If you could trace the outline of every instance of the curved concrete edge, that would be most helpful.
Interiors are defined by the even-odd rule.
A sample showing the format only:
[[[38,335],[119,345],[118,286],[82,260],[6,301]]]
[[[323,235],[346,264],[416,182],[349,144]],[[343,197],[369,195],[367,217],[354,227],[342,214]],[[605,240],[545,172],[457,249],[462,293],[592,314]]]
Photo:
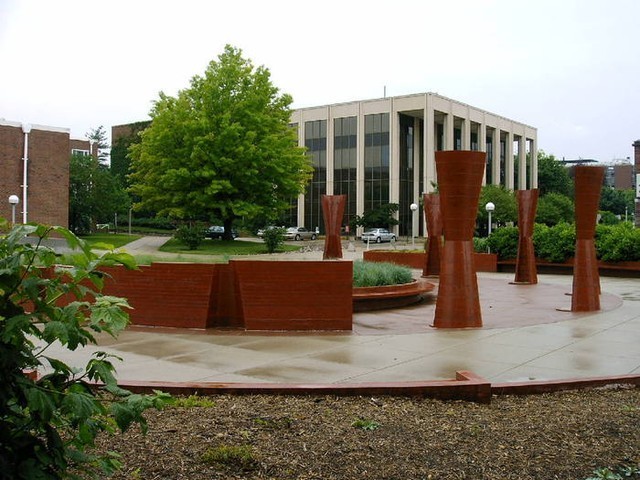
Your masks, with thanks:
[[[345,384],[304,384],[242,383],[189,382],[133,381],[123,381],[119,383],[120,387],[135,393],[148,393],[159,390],[175,395],[191,395],[196,394],[209,396],[225,394],[240,395],[260,394],[283,395],[318,395],[359,396],[382,395],[435,398],[441,400],[463,400],[489,404],[493,395],[528,395],[611,386],[615,385],[640,386],[640,374],[600,377],[574,378],[558,380],[502,383],[491,383],[485,379],[468,371],[457,371],[455,380],[398,382],[380,382]]]

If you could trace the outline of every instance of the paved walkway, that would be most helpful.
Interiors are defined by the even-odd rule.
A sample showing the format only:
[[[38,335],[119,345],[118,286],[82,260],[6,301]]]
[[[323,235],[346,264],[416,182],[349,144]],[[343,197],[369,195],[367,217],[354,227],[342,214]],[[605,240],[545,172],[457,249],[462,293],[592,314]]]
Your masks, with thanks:
[[[571,276],[539,275],[539,284],[534,286],[509,286],[514,274],[480,274],[479,281],[484,327],[479,329],[442,330],[429,327],[433,319],[434,299],[414,307],[382,312],[354,314],[354,331],[347,333],[228,333],[131,327],[116,340],[101,336],[99,346],[70,353],[60,349],[53,355],[75,365],[83,365],[94,349],[116,354],[125,361],[117,367],[120,380],[187,382],[298,383],[340,383],[419,381],[453,379],[457,370],[469,370],[493,382],[513,382],[640,374],[640,282],[636,279],[602,277],[602,312],[576,314],[557,310],[570,307]],[[167,238],[146,237],[129,245],[126,249],[134,254],[149,253]],[[286,258],[321,258],[322,251],[311,251]],[[361,258],[362,246],[358,245],[355,252],[345,251],[345,258]]]

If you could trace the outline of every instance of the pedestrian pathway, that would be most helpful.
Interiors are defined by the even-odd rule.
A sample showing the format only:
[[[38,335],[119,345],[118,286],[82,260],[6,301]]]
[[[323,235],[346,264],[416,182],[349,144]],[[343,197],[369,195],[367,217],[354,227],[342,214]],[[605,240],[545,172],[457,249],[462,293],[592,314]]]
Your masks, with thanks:
[[[484,326],[478,329],[443,330],[430,327],[433,317],[434,300],[412,307],[395,310],[354,314],[354,332],[302,333],[257,333],[160,329],[145,327],[130,327],[116,339],[104,336],[99,338],[99,345],[71,353],[58,348],[52,355],[74,365],[83,365],[94,350],[106,351],[122,358],[123,362],[117,366],[119,380],[180,382],[303,383],[325,383],[348,384],[367,382],[423,381],[452,379],[458,370],[468,370],[493,382],[516,382],[640,374],[640,292],[637,279],[602,277],[602,312],[576,314],[557,310],[569,307],[572,276],[539,275],[539,286],[509,286],[514,274],[480,273],[479,280]],[[129,245],[126,250],[135,254],[151,252],[167,238],[146,237]],[[313,251],[288,258],[321,258],[322,252]],[[354,252],[344,252],[347,258],[361,257],[362,245]]]

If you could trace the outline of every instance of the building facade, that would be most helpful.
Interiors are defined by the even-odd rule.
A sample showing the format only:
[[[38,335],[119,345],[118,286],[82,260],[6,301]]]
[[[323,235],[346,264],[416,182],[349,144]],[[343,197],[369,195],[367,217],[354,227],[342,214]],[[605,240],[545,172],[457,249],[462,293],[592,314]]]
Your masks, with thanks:
[[[502,185],[509,189],[537,188],[537,129],[433,93],[417,94],[299,109],[292,113],[292,126],[297,129],[299,143],[307,147],[314,169],[313,177],[305,192],[293,204],[286,221],[323,232],[323,221],[320,198],[322,194],[347,194],[347,202],[343,224],[347,225],[354,216],[387,203],[398,203],[399,224],[396,228],[397,235],[425,235],[423,217],[410,210],[411,203],[420,204],[421,194],[433,191],[437,184],[435,152],[441,150],[475,150],[488,152],[484,183]]]
[[[20,201],[15,205],[15,217],[16,223],[36,222],[46,224],[68,227],[69,193],[69,169],[71,152],[90,154],[95,147],[86,140],[71,140],[69,130],[65,128],[26,124],[0,119],[0,216],[12,220],[14,209],[8,200],[10,196],[16,195]]]

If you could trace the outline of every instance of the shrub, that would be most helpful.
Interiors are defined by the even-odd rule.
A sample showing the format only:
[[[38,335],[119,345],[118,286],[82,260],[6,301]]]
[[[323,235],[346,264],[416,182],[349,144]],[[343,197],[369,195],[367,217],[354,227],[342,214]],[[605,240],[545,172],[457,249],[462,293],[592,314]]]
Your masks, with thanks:
[[[176,239],[185,245],[190,250],[196,250],[200,246],[203,241],[204,237],[204,233],[202,228],[198,226],[192,225],[183,225],[176,230]]]
[[[500,259],[509,259],[517,257],[518,240],[519,236],[518,229],[517,227],[501,227],[501,228],[494,230],[488,238],[487,243],[490,248],[492,253],[496,253]]]
[[[409,268],[391,263],[383,262],[369,262],[358,260],[353,263],[353,287],[364,287],[394,285],[409,283],[413,280],[411,272]]]
[[[640,229],[635,229],[630,222],[624,222],[614,226],[599,226],[596,230],[596,247],[598,258],[607,262],[630,261],[640,261]]]
[[[487,253],[488,247],[488,241],[486,237],[473,237],[474,252],[481,253]]]
[[[172,230],[176,227],[174,223],[171,219],[164,217],[154,217],[152,218],[132,218],[132,226],[142,227],[149,228],[167,230]]]
[[[285,229],[280,227],[270,227],[264,229],[263,236],[263,240],[267,248],[268,253],[273,253],[284,244],[284,239]]]
[[[552,227],[537,224],[534,229],[533,239],[536,256],[550,262],[561,263],[574,256],[576,239],[575,228],[574,224],[560,223]]]
[[[4,236],[0,237],[0,391],[0,477],[16,479],[48,479],[100,477],[111,474],[120,465],[115,454],[108,452],[89,452],[98,433],[126,429],[133,423],[140,423],[144,431],[147,427],[142,414],[146,408],[163,405],[169,397],[162,394],[151,396],[135,395],[117,386],[110,354],[95,352],[83,369],[72,368],[61,360],[51,357],[48,348],[56,343],[72,351],[83,346],[97,343],[93,334],[103,332],[115,337],[128,323],[127,302],[123,299],[100,294],[104,279],[100,267],[120,264],[134,269],[135,263],[130,255],[111,251],[98,257],[88,245],[64,228],[28,224],[15,226]],[[53,250],[43,246],[44,240],[52,233],[63,237],[76,254],[69,258],[72,263],[67,266],[56,265],[59,259]],[[26,370],[46,373],[39,378],[25,375]],[[92,388],[91,381],[105,384],[99,389]],[[22,241],[28,235],[36,241],[32,244]],[[6,221],[0,221],[0,227],[6,227]]]

